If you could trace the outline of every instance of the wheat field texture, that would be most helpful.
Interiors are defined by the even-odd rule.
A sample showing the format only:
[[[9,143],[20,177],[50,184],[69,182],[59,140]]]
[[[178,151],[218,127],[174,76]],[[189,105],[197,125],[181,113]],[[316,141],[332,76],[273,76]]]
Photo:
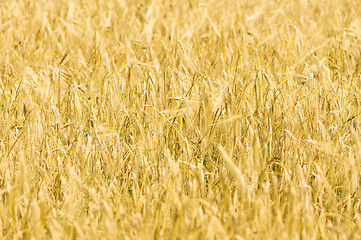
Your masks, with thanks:
[[[56,0],[0,0],[0,239],[294,239],[361,239],[361,233],[361,164],[361,131],[358,124],[361,112],[361,3],[356,0],[263,0],[247,1],[225,0],[153,0],[146,1],[134,0]]]

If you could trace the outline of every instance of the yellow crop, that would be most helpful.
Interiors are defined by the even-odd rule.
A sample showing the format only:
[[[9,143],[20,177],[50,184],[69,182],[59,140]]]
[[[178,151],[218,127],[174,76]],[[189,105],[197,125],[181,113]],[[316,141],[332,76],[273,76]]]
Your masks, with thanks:
[[[361,239],[360,191],[361,171],[361,146],[359,125],[361,110],[361,8],[359,0],[191,0],[187,1],[171,0],[0,0],[0,239],[268,239]]]

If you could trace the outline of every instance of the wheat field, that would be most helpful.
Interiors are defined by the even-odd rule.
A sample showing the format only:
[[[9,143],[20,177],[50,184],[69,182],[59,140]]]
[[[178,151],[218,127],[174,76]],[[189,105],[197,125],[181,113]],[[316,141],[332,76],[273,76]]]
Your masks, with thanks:
[[[358,0],[257,0],[253,1],[233,0],[110,0],[106,1],[96,0],[0,0],[0,239],[294,239],[361,239],[360,191],[361,173],[361,131],[358,125],[361,112],[361,6]]]

